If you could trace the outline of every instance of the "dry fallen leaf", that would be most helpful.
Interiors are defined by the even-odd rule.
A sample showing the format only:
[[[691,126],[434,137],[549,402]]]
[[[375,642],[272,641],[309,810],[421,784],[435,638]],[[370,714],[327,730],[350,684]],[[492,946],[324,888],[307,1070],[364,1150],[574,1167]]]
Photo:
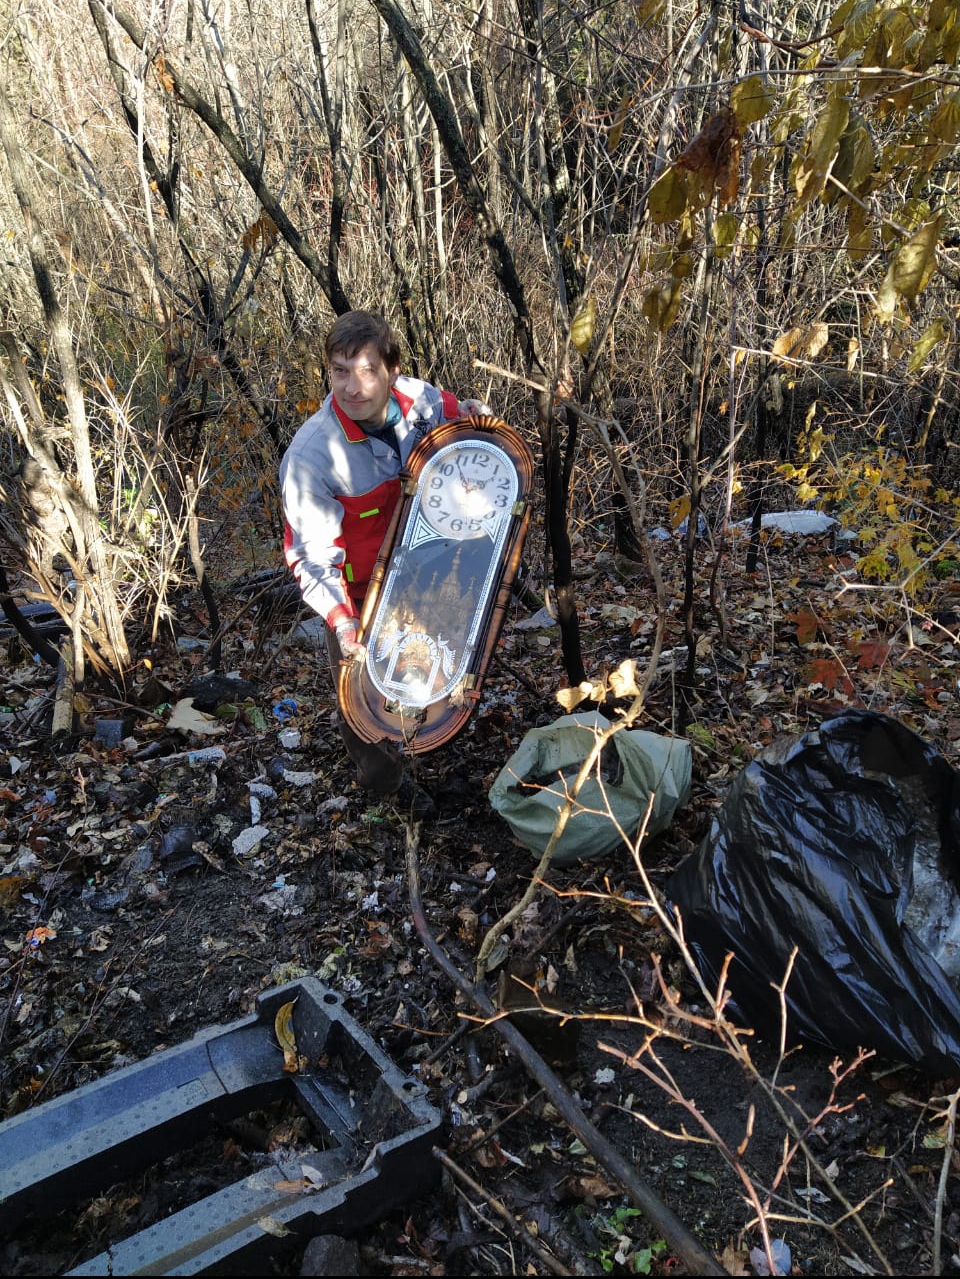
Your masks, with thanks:
[[[50,928],[45,926],[39,926],[27,932],[24,939],[25,945],[35,949],[50,939],[56,938],[57,934],[56,930]]]
[[[275,1032],[278,1043],[284,1055],[284,1071],[291,1073],[296,1073],[306,1065],[306,1059],[298,1051],[293,1026],[293,1009],[296,1002],[296,998],[281,1006],[275,1017]]]
[[[289,1229],[273,1217],[266,1216],[261,1218],[257,1222],[258,1226],[267,1233],[279,1238],[281,1238],[291,1233]]]
[[[21,887],[27,883],[26,877],[14,875],[0,878],[0,908],[11,910],[19,903]]]
[[[227,726],[194,707],[192,698],[185,698],[176,703],[167,721],[167,727],[186,733],[194,733],[202,735],[215,735],[227,732]]]

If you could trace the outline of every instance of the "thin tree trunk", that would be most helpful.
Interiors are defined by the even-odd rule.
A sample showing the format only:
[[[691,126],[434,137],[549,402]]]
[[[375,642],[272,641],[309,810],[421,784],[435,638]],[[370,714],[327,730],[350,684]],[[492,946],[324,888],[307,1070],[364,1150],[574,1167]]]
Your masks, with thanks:
[[[57,358],[65,404],[70,425],[79,501],[77,511],[81,541],[77,548],[78,563],[91,571],[92,581],[86,584],[95,594],[99,627],[106,642],[103,657],[120,679],[131,660],[116,595],[116,573],[106,549],[99,525],[95,472],[84,402],[69,329],[55,292],[47,261],[38,219],[34,211],[25,161],[17,141],[11,108],[4,90],[0,86],[0,143],[6,156],[11,182],[26,228],[28,251],[52,346]]]

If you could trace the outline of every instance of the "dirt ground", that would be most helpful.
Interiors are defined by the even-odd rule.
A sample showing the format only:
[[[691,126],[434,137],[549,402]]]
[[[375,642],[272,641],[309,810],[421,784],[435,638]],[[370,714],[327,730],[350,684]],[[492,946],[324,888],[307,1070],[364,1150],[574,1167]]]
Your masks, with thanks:
[[[49,707],[49,678],[11,643],[5,675],[0,899],[5,949],[0,959],[0,1100],[6,1117],[249,1013],[261,992],[311,974],[335,989],[346,1009],[398,1067],[425,1085],[445,1124],[437,1190],[392,1211],[360,1235],[361,1274],[685,1273],[670,1245],[567,1127],[518,1057],[433,962],[411,920],[405,815],[370,804],[355,785],[340,748],[325,662],[309,644],[276,627],[267,645],[252,627],[231,657],[253,691],[224,733],[207,738],[168,730],[156,700],[127,708],[91,705],[76,739],[53,749],[41,731]],[[779,1026],[756,1026],[739,1058],[708,1026],[703,997],[651,907],[630,853],[625,849],[552,873],[532,906],[511,928],[510,970],[539,991],[543,1003],[578,1015],[565,1021],[540,1011],[504,974],[491,975],[493,993],[599,1131],[626,1156],[640,1178],[732,1274],[767,1273],[756,1206],[760,1205],[772,1239],[786,1242],[792,1274],[960,1273],[960,1180],[945,1118],[959,1082],[874,1057],[850,1069],[814,1044],[780,1055]],[[486,801],[492,779],[529,728],[559,715],[557,638],[516,631],[513,618],[469,729],[449,748],[416,762],[438,813],[418,833],[421,892],[432,935],[468,980],[485,931],[511,907],[531,877],[535,860]],[[755,675],[737,684],[715,643],[694,754],[694,789],[667,831],[643,858],[656,888],[695,850],[732,778],[753,749],[782,730],[805,729],[838,709],[838,693],[799,686],[807,659],[780,606],[774,668],[779,673],[766,698],[753,695],[763,665],[748,666],[751,654],[770,657],[769,615],[751,631],[745,620],[735,668]],[[26,1220],[0,1244],[0,1264],[11,1275],[63,1274],[150,1222],[210,1192],[209,1162],[241,1178],[286,1140],[290,1116],[254,1115],[216,1138],[212,1151],[189,1152],[48,1220]],[[601,574],[585,584],[584,641],[592,670],[643,654],[644,627],[612,626],[599,601],[636,599],[633,586]],[[166,680],[168,703],[199,669],[192,653],[158,650],[151,677]],[[921,699],[906,705],[905,717],[949,752],[958,734]],[[830,548],[806,540],[769,553],[826,577]],[[670,721],[673,691],[669,680],[655,685],[644,727],[657,731]],[[130,714],[125,744],[111,747],[92,736],[97,716]],[[870,684],[870,704],[904,716],[902,683]],[[283,1239],[273,1273],[298,1274],[307,1239]],[[222,762],[191,764],[185,752],[210,745],[223,747]],[[494,1200],[537,1241],[540,1253],[527,1246],[490,1204]],[[653,1044],[637,1021],[638,1000],[659,1029]],[[253,825],[266,830],[246,853],[233,841]],[[800,1150],[784,1119],[806,1137]],[[939,1216],[940,1242],[934,1258],[934,1221]]]

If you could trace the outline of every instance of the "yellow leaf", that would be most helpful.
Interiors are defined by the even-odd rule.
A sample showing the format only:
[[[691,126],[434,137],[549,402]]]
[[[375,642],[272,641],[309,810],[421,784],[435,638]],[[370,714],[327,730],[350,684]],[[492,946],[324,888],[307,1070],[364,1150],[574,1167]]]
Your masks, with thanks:
[[[595,691],[596,687],[592,682],[584,681],[577,686],[560,689],[556,694],[556,699],[568,713],[583,701],[591,698]]]
[[[911,307],[927,283],[935,265],[936,250],[943,216],[939,215],[924,225],[907,241],[900,247],[891,263],[877,296],[875,311],[880,323],[889,323],[895,313],[899,299],[903,297]]]
[[[948,1133],[948,1127],[946,1123],[941,1127],[930,1131],[923,1136],[922,1143],[923,1147],[927,1149],[943,1149],[946,1145]]]
[[[960,130],[960,94],[955,92],[944,98],[928,120],[928,128],[931,135],[948,144],[954,143]]]
[[[793,170],[794,186],[800,203],[806,203],[818,196],[822,191],[829,171],[837,154],[840,139],[845,131],[849,116],[849,102],[841,86],[830,93],[815,125],[808,136],[805,151]]]
[[[734,86],[731,96],[731,105],[741,126],[745,126],[762,118],[768,113],[774,103],[774,96],[771,90],[760,75],[751,75]]]
[[[838,42],[838,52],[843,58],[849,51],[861,49],[873,31],[878,19],[883,16],[883,8],[874,0],[860,0],[851,6],[843,6],[850,10],[844,18],[839,12],[834,17],[841,32]]]
[[[650,191],[648,198],[648,208],[651,221],[655,224],[678,220],[682,216],[687,200],[687,186],[685,174],[673,167],[669,167],[656,181]]]
[[[921,367],[932,349],[943,341],[947,337],[949,330],[943,318],[939,316],[933,323],[928,326],[912,350],[908,363],[908,373],[917,373]]]
[[[689,495],[684,495],[680,497],[672,500],[669,505],[671,527],[676,530],[684,519],[688,517],[691,504]]]
[[[717,216],[714,221],[711,230],[717,257],[722,258],[728,257],[735,243],[740,224],[740,218],[734,213],[726,212]]]
[[[618,145],[622,137],[624,127],[633,99],[632,94],[624,93],[620,100],[615,117],[608,134],[608,150],[612,152]]]
[[[642,312],[650,324],[659,332],[665,332],[676,319],[682,297],[682,282],[675,280],[663,286],[650,290],[644,296],[642,304]]]
[[[614,671],[610,675],[609,680],[610,690],[614,697],[637,697],[640,691],[636,682],[636,659],[627,659]]]
[[[805,327],[796,326],[779,336],[773,344],[772,353],[774,357],[783,357],[781,361],[786,364],[792,359],[815,358],[823,349],[829,337],[829,327],[824,323],[818,322]]]
[[[938,215],[919,229],[899,250],[891,267],[896,290],[912,304],[929,279],[935,263],[935,256],[942,223],[942,215]]]
[[[693,255],[686,253],[682,253],[676,256],[670,267],[670,273],[673,278],[679,280],[690,278],[693,273],[695,265]]]
[[[283,1052],[284,1058],[284,1070],[290,1073],[296,1073],[302,1066],[303,1060],[298,1054],[293,1025],[293,1010],[296,999],[281,1006],[275,1017],[275,1032],[278,1043]]]
[[[840,141],[836,158],[831,171],[841,185],[854,194],[860,193],[872,178],[876,165],[876,153],[871,134],[861,117],[857,115],[852,117]],[[840,187],[831,185],[824,193],[824,199],[841,197]]]
[[[572,342],[580,353],[584,356],[588,354],[592,343],[596,317],[596,305],[594,297],[590,295],[584,302],[571,324],[570,334]]]

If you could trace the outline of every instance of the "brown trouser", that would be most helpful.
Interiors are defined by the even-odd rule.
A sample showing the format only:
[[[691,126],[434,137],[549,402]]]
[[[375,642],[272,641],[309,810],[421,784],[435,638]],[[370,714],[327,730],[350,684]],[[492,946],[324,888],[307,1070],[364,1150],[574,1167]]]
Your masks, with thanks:
[[[403,761],[395,746],[386,739],[378,743],[369,743],[358,736],[348,724],[341,709],[339,713],[339,729],[347,752],[357,769],[357,781],[361,788],[381,797],[394,794],[400,786],[404,773]],[[335,689],[338,688],[340,663],[344,659],[335,632],[329,626],[325,626],[327,649]]]

